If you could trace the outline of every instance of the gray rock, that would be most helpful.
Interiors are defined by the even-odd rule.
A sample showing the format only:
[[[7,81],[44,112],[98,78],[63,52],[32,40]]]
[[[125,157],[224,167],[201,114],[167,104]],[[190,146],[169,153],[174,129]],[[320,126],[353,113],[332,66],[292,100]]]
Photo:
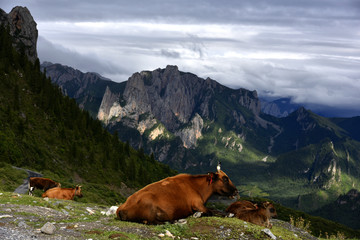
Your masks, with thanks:
[[[24,221],[20,221],[18,224],[19,227],[24,228],[28,228],[29,227]]]
[[[261,230],[262,231],[272,239],[275,240],[278,238],[269,230],[271,229],[266,228]]]
[[[56,228],[52,223],[48,222],[41,228],[41,232],[46,234],[53,235],[55,232]]]
[[[200,218],[201,217],[203,213],[201,212],[195,212],[193,215],[194,218]]]
[[[36,47],[37,45],[38,31],[36,27],[37,25],[28,9],[25,7],[18,6],[13,8],[9,14],[7,14],[3,11],[0,12],[0,24],[8,25],[10,29],[10,35],[14,37],[15,42],[14,43],[15,48],[19,50],[24,45],[24,50],[30,61],[34,62],[37,58],[37,52]]]

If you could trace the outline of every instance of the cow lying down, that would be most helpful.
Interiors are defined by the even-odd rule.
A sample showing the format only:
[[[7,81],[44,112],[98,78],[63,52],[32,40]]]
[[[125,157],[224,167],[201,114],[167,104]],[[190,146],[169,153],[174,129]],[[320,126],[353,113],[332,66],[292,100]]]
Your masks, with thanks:
[[[253,203],[249,201],[243,200],[242,201],[238,201],[231,204],[226,210],[227,213],[231,213],[235,215],[235,217],[236,217],[245,221],[269,228],[273,227],[272,226],[270,222],[270,218],[272,217],[276,217],[277,215],[276,211],[272,203],[268,202],[268,201],[261,203]]]
[[[216,194],[231,197],[235,197],[238,192],[236,188],[227,175],[218,167],[217,173],[212,173],[201,175],[180,174],[175,176],[166,178],[157,182],[148,185],[131,195],[124,204],[120,205],[116,212],[117,216],[120,220],[138,222],[148,224],[161,224],[165,222],[172,222],[178,219],[185,218],[196,212],[201,212],[206,215],[212,215],[211,211],[204,206],[211,195]]]
[[[48,190],[44,193],[42,195],[43,198],[47,197],[50,198],[60,199],[69,200],[73,200],[75,196],[80,197],[82,197],[83,196],[81,192],[81,186],[77,186],[74,188],[59,188],[61,187],[52,188]]]

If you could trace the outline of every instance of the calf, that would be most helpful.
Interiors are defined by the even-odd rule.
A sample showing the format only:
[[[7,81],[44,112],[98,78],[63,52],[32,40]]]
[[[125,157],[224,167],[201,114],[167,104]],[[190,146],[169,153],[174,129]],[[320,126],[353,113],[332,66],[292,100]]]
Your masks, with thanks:
[[[231,204],[226,210],[226,212],[235,214],[236,213],[241,211],[250,210],[254,210],[258,208],[257,204],[246,200],[240,200],[242,201],[237,201]]]
[[[30,177],[28,187],[29,191],[28,193],[29,195],[33,195],[33,191],[36,189],[40,189],[44,191],[46,191],[49,189],[56,187],[61,187],[61,184],[52,180],[48,178],[36,177]]]
[[[50,198],[60,199],[69,200],[73,200],[75,196],[82,197],[83,197],[82,193],[81,192],[81,186],[77,186],[74,188],[53,188],[48,190],[44,193],[42,195],[43,198],[47,197]]]
[[[253,223],[262,226],[270,228],[273,226],[270,222],[270,218],[272,217],[276,217],[277,215],[276,211],[272,203],[268,202],[264,202],[260,204],[255,204],[251,202],[244,200],[243,201],[239,201],[235,202],[229,206],[226,210],[226,212],[231,213],[233,213],[236,217],[245,221]]]
[[[219,165],[216,173],[210,173],[202,175],[197,175],[181,174],[171,177],[166,178],[157,182],[148,185],[130,196],[124,204],[120,205],[116,212],[117,216],[120,220],[138,222],[148,224],[160,224],[167,221],[172,222],[178,219],[187,217],[197,211],[201,212],[207,215],[212,215],[211,210],[205,207],[205,204],[212,194],[217,194],[233,198],[238,192],[236,188],[229,178],[221,169]]]

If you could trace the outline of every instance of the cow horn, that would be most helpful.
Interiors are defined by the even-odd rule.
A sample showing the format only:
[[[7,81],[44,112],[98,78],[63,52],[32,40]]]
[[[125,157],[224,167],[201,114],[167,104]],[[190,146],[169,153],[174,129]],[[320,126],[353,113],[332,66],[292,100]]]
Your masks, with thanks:
[[[221,168],[221,162],[219,160],[217,167],[217,171],[220,172]]]

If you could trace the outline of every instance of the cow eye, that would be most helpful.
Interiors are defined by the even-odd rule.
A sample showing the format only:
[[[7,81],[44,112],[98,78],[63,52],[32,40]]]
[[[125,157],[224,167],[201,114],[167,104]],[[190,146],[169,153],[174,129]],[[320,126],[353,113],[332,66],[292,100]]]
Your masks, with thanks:
[[[221,179],[223,179],[223,182],[229,182],[229,178],[226,176],[225,176]]]
[[[276,209],[272,208],[270,210],[271,213],[275,212],[275,210]]]

